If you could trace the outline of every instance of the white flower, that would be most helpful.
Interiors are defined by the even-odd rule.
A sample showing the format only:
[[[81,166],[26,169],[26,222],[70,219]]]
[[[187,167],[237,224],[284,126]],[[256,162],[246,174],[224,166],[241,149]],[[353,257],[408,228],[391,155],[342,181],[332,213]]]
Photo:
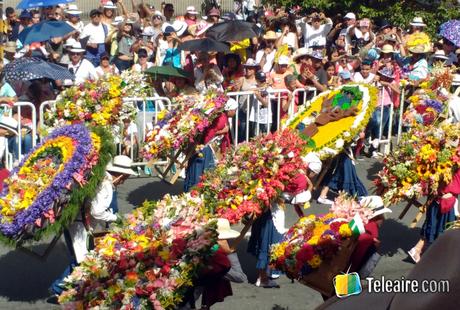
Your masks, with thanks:
[[[287,154],[287,155],[289,158],[293,158],[295,155],[292,151]]]
[[[350,132],[346,131],[343,133],[343,136],[348,138],[349,137],[351,136]]]
[[[342,139],[338,139],[335,144],[335,147],[338,149],[343,147],[344,145],[344,140]]]

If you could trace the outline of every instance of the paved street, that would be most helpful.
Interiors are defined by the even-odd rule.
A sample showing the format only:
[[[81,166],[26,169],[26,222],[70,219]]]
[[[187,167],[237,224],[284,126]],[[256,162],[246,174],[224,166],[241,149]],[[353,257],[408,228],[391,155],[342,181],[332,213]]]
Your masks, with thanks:
[[[44,261],[20,251],[0,246],[0,309],[54,309],[44,301],[48,296],[47,288],[51,283],[65,268],[68,262],[65,246],[61,239]],[[216,305],[213,309],[220,310],[224,309],[283,310],[313,309],[322,303],[322,299],[319,293],[298,283],[293,283],[283,275],[278,282],[282,287],[279,289],[268,289],[258,288],[251,284],[232,284],[234,296],[227,298],[224,303]],[[414,209],[410,211],[402,221],[396,219],[403,208],[400,206],[393,206],[394,212],[386,221],[381,231],[381,252],[383,256],[374,272],[377,277],[383,275],[387,278],[399,278],[406,275],[413,265],[406,260],[407,256],[405,252],[418,240],[420,228],[409,229],[407,225],[415,215]],[[147,199],[159,199],[166,193],[178,194],[182,191],[181,182],[171,186],[155,178],[140,177],[128,180],[119,190],[119,204],[122,212],[128,212]],[[358,172],[362,180],[369,190],[372,185],[372,180],[380,165],[374,160],[369,160],[357,162]],[[246,244],[244,240],[239,247],[239,256],[244,269],[251,282],[255,282],[255,260],[250,256],[246,254]],[[317,214],[327,212],[327,207],[313,203],[311,208],[307,210],[308,214],[313,213]],[[296,216],[293,210],[287,210],[286,219],[286,227],[290,226],[296,221]],[[42,251],[46,248],[46,244],[38,244],[31,247],[36,251]]]

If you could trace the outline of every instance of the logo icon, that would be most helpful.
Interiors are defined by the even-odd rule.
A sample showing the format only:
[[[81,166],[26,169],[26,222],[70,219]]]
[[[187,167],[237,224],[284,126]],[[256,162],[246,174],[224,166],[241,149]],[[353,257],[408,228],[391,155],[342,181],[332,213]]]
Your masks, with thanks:
[[[340,298],[344,298],[353,295],[357,295],[362,292],[362,288],[359,275],[359,274],[355,272],[353,273],[349,273],[338,275],[334,277],[333,282],[336,294],[336,296]]]

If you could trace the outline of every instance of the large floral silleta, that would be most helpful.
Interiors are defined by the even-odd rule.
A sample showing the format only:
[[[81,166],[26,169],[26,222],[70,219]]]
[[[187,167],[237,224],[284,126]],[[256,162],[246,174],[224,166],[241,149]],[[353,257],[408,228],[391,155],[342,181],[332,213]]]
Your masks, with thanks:
[[[5,188],[0,198],[0,240],[10,244],[17,244],[29,239],[39,239],[47,233],[57,233],[75,218],[85,198],[93,194],[103,176],[103,170],[110,157],[111,145],[104,141],[109,140],[103,130],[89,131],[84,125],[77,124],[57,129],[23,159],[19,166],[12,171],[6,182]]]
[[[336,89],[324,92],[314,98],[304,106],[294,115],[285,122],[285,126],[293,129],[297,129],[300,133],[308,142],[308,150],[318,153],[322,159],[333,157],[342,151],[344,146],[351,142],[366,126],[377,104],[377,89],[371,86],[360,84],[352,84],[342,86]]]
[[[217,239],[216,222],[211,220],[204,207],[204,201],[200,198],[187,194],[180,196],[166,196],[160,201],[146,203],[132,213],[127,215],[123,223],[113,229],[97,243],[96,247],[65,281],[67,289],[59,298],[61,304],[72,306],[71,308],[94,309],[174,309],[182,300],[186,291],[192,284],[192,280],[198,269],[213,252]]]
[[[178,106],[170,111],[163,110],[158,116],[158,122],[151,131],[148,132],[145,139],[145,144],[143,148],[143,155],[146,160],[151,161],[168,155],[187,146],[199,143],[200,137],[204,132],[207,127],[211,125],[213,120],[221,113],[228,98],[224,94],[212,90],[203,95],[201,94],[186,96],[181,96],[174,99],[174,104]]]

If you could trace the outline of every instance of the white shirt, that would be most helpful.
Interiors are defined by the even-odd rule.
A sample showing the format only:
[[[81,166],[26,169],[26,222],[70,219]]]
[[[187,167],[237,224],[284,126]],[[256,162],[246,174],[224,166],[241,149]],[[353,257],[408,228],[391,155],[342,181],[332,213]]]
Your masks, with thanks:
[[[96,68],[96,72],[98,76],[98,77],[102,77],[109,73],[107,73],[103,70],[101,66],[99,66]],[[111,65],[113,69],[113,73],[114,75],[118,75],[119,73],[119,71],[117,67],[113,65]]]
[[[375,77],[375,74],[371,73],[368,74],[370,75],[366,78],[363,78],[363,77],[360,72],[357,72],[352,75],[352,80],[357,83],[364,83],[368,84],[372,82]]]
[[[306,49],[313,46],[326,46],[326,39],[329,32],[331,31],[333,24],[332,20],[328,17],[325,24],[320,25],[318,29],[313,28],[309,23],[304,23],[303,31],[302,29]]]
[[[459,123],[460,121],[460,97],[454,95],[449,98],[448,104],[449,116],[449,120],[453,123]]]
[[[73,22],[67,21],[66,20],[67,24],[68,24],[81,34],[83,33],[84,27],[85,27],[83,22],[81,20],[79,21],[75,24],[71,23]]]
[[[80,37],[82,38],[89,37],[87,44],[101,44],[105,42],[105,34],[102,23],[101,23],[97,26],[96,26],[92,23],[88,23],[84,28],[82,33]]]
[[[136,72],[142,72],[142,69],[140,64],[136,63],[136,65],[135,63],[132,70]],[[147,62],[147,69],[151,68],[151,67],[155,65],[151,62]]]
[[[271,107],[270,96],[265,97],[268,101],[268,106],[264,107],[262,103],[258,100],[254,100],[256,104],[252,104],[250,112],[249,119],[252,122],[259,122],[259,124],[268,124],[272,123],[272,114]],[[274,90],[270,87],[265,88],[268,92]],[[256,88],[258,87],[253,87]]]
[[[85,59],[82,59],[78,64],[74,65],[71,62],[68,66],[69,70],[71,73],[73,68],[73,72],[75,76],[75,79],[74,84],[80,84],[90,79],[91,80],[95,80],[99,77],[98,76],[97,72],[93,64],[89,61]]]
[[[273,50],[271,53],[266,56],[266,61],[264,66],[262,69],[264,73],[269,73],[273,67],[274,60],[275,58],[276,50]],[[259,64],[260,64],[261,61],[263,56],[264,56],[264,50],[259,50],[256,55],[256,57],[255,62]]]

